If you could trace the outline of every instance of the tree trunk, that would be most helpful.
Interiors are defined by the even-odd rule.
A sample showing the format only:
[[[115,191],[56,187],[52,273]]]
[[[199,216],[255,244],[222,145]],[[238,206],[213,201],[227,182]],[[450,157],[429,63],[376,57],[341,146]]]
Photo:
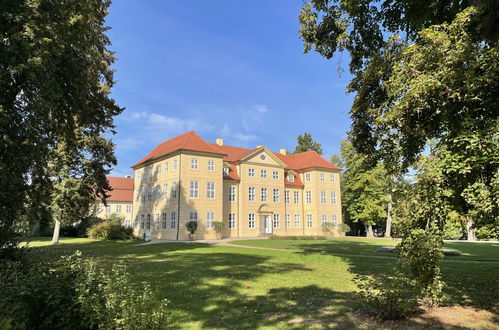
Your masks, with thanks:
[[[392,218],[392,197],[391,192],[389,195],[388,193],[388,198],[387,215],[386,224],[385,237],[391,237]]]
[[[59,242],[60,223],[60,221],[56,220],[53,234],[52,243],[53,244],[58,244]]]
[[[372,225],[370,224],[368,225],[366,225],[366,237],[374,237]]]
[[[471,217],[468,217],[466,226],[467,232],[467,240],[470,241],[476,241],[476,238],[474,230],[472,227],[473,225],[473,221]]]

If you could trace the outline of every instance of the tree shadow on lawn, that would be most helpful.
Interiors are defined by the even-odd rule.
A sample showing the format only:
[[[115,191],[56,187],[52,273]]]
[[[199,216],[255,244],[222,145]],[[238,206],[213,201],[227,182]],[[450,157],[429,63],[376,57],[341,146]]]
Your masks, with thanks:
[[[393,245],[392,241],[388,240],[380,240],[380,244],[375,245],[371,242],[353,241],[340,241],[330,240],[323,243],[295,243],[294,245],[305,253],[330,253],[347,254],[370,255],[377,255],[389,257],[397,257],[393,254],[389,253],[385,253],[377,251],[378,248],[384,245]]]

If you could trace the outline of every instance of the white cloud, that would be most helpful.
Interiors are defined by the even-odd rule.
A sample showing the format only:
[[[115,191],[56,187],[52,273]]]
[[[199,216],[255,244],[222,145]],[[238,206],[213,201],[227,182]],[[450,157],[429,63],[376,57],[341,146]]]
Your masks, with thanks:
[[[253,108],[254,109],[258,112],[263,114],[264,113],[268,112],[269,110],[268,106],[266,105],[254,105]]]

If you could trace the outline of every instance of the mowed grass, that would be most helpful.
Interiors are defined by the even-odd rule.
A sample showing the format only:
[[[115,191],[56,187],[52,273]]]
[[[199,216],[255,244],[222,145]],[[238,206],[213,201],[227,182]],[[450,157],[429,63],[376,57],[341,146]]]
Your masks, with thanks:
[[[168,309],[169,318],[168,326],[174,328],[208,328],[225,329],[244,328],[248,329],[263,328],[311,328],[324,327],[357,328],[386,327],[384,323],[371,323],[357,313],[358,305],[353,293],[356,287],[352,280],[356,274],[377,274],[391,271],[395,259],[382,259],[365,256],[337,256],[318,253],[300,253],[218,246],[196,243],[166,243],[138,246],[139,241],[103,241],[83,239],[62,239],[58,246],[48,246],[50,240],[33,240],[29,245],[38,248],[47,260],[79,250],[106,268],[115,263],[124,263],[135,282],[148,282],[160,296],[169,300]],[[462,261],[442,264],[442,271],[450,304],[464,304],[498,313],[499,289],[499,263]],[[305,244],[318,243],[303,240],[292,242]],[[404,327],[418,325],[404,323]],[[267,240],[268,244],[274,244],[274,240]],[[339,241],[333,244],[337,247],[341,245]],[[365,243],[375,249],[376,245]]]

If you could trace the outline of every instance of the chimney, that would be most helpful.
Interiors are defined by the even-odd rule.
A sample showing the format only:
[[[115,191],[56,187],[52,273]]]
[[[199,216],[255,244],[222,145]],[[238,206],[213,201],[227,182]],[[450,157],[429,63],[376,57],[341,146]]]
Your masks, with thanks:
[[[258,149],[264,147],[261,145],[257,145],[256,148]]]
[[[279,153],[283,155],[287,155],[287,150],[285,148],[281,148],[280,150],[279,148]]]
[[[217,138],[216,140],[216,144],[220,146],[223,146],[224,144],[224,142],[222,138]]]

